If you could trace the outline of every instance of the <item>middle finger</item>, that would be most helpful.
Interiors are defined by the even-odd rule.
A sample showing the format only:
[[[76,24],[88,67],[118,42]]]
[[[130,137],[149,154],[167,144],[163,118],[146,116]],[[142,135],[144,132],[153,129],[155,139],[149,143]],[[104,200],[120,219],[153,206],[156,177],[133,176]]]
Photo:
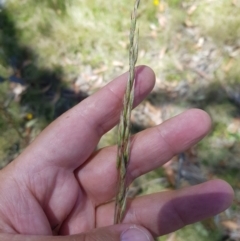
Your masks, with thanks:
[[[187,149],[198,142],[201,139],[209,132],[211,125],[210,117],[204,111],[196,109],[192,109],[172,118],[160,125],[141,132],[133,137],[131,153],[127,176],[127,183],[131,183],[136,178],[143,174],[148,172],[162,165],[169,160],[175,155]],[[93,155],[83,167],[77,171],[76,175],[86,192],[95,203],[97,205],[110,200],[115,196],[118,179],[118,175],[116,165],[116,159],[117,147],[115,146],[101,149]]]

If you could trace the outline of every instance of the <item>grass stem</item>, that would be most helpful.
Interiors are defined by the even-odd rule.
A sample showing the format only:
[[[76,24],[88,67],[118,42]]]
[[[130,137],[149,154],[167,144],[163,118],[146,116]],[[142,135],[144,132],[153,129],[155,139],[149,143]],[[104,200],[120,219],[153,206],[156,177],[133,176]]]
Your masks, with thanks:
[[[117,163],[117,167],[119,171],[118,191],[117,191],[115,206],[114,224],[121,223],[124,216],[126,208],[127,196],[127,192],[128,190],[126,182],[127,168],[129,162],[130,156],[130,122],[131,112],[133,105],[134,95],[135,73],[135,65],[137,61],[138,55],[138,41],[139,33],[138,28],[136,31],[137,19],[137,10],[139,6],[140,0],[136,0],[133,11],[131,15],[131,23],[129,41],[130,39],[129,56],[129,73],[126,91],[124,96],[123,109],[121,114],[120,119],[118,130],[118,142]]]

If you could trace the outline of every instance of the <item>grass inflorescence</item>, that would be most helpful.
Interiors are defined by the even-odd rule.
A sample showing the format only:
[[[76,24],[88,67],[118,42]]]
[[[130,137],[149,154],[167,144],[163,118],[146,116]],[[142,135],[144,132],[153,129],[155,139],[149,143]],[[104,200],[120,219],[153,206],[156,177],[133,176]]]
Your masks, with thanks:
[[[129,75],[128,79],[127,86],[124,98],[123,109],[120,118],[118,138],[117,166],[119,173],[119,178],[118,189],[116,198],[115,209],[114,223],[121,223],[123,217],[126,209],[126,205],[127,191],[126,181],[127,167],[129,162],[130,156],[130,120],[134,97],[135,72],[135,65],[137,61],[138,55],[138,38],[139,34],[138,29],[136,31],[137,15],[137,10],[139,6],[140,0],[136,0],[133,11],[131,17],[130,39],[129,56]]]

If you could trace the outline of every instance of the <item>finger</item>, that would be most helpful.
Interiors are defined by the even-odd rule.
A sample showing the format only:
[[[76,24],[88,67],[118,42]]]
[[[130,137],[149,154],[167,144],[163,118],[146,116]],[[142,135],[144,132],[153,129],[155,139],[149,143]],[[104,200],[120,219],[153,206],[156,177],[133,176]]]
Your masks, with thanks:
[[[219,180],[209,181],[209,182],[177,191],[163,192],[146,196],[139,197],[129,202],[129,206],[125,217],[122,223],[134,223],[142,226],[149,230],[154,236],[163,235],[172,232],[192,223],[208,218],[217,214],[228,208],[232,201],[233,197],[233,190],[226,182]],[[114,203],[110,203],[97,208],[96,219],[97,228],[109,225],[113,222],[114,212]]]
[[[177,153],[185,150],[197,142],[209,131],[211,124],[209,116],[204,111],[194,109],[185,112],[167,121],[161,125],[142,132],[136,135],[133,139],[131,155],[128,174],[128,183],[138,176],[160,166]],[[116,147],[111,148],[105,148],[94,155],[76,174],[84,190],[91,201],[91,206],[93,203],[97,206],[112,199],[116,194],[118,178],[118,174],[116,166]],[[64,230],[70,230],[71,232],[75,232],[75,227],[79,227],[78,223],[83,223],[80,221],[82,209],[81,202],[77,202],[73,210],[64,224]]]
[[[132,142],[131,156],[128,169],[128,176],[127,174],[128,183],[130,183],[136,178],[143,174],[148,172],[162,165],[178,153],[182,152],[198,142],[201,139],[209,132],[211,125],[211,120],[207,113],[201,110],[195,109],[191,109],[169,120],[158,126],[146,130],[134,136]],[[79,170],[77,174],[80,181],[86,191],[96,203],[96,205],[110,200],[114,197],[117,187],[117,181],[118,175],[116,165],[116,147],[108,147],[101,150],[91,158],[89,160],[84,167]],[[89,176],[93,176],[95,178],[89,178]]]
[[[82,233],[77,235],[65,236],[32,236],[20,235],[4,234],[0,234],[1,241],[15,241],[13,240],[22,241],[64,241],[97,241],[95,240],[102,241],[110,240],[113,241],[155,241],[149,231],[142,227],[142,226],[121,224],[122,225],[116,225],[108,227],[96,229],[91,231],[87,233]]]
[[[64,114],[46,128],[34,142],[21,156],[22,162],[27,164],[28,167],[34,158],[35,166],[39,167],[56,166],[73,170],[84,162],[89,156],[95,148],[101,136],[110,129],[118,122],[121,109],[128,76],[127,72],[107,85],[102,89],[79,104]],[[135,95],[134,106],[140,103],[152,89],[154,85],[155,77],[153,71],[149,68],[145,66],[136,67]]]

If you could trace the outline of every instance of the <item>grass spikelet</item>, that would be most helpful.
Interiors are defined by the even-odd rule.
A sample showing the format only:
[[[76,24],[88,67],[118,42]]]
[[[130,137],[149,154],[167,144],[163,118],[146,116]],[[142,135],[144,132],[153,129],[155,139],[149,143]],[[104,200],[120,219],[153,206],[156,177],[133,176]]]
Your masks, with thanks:
[[[127,166],[128,166],[130,155],[130,120],[134,97],[135,72],[135,65],[137,61],[138,55],[138,39],[139,33],[138,28],[136,31],[137,19],[137,10],[139,6],[140,0],[136,0],[133,11],[131,17],[131,23],[129,41],[130,39],[129,56],[129,73],[126,91],[124,96],[123,109],[120,118],[118,133],[118,142],[117,163],[117,167],[119,171],[119,176],[118,189],[116,197],[115,207],[114,224],[121,223],[124,216],[126,208],[127,196],[127,191],[128,191],[126,183]]]

